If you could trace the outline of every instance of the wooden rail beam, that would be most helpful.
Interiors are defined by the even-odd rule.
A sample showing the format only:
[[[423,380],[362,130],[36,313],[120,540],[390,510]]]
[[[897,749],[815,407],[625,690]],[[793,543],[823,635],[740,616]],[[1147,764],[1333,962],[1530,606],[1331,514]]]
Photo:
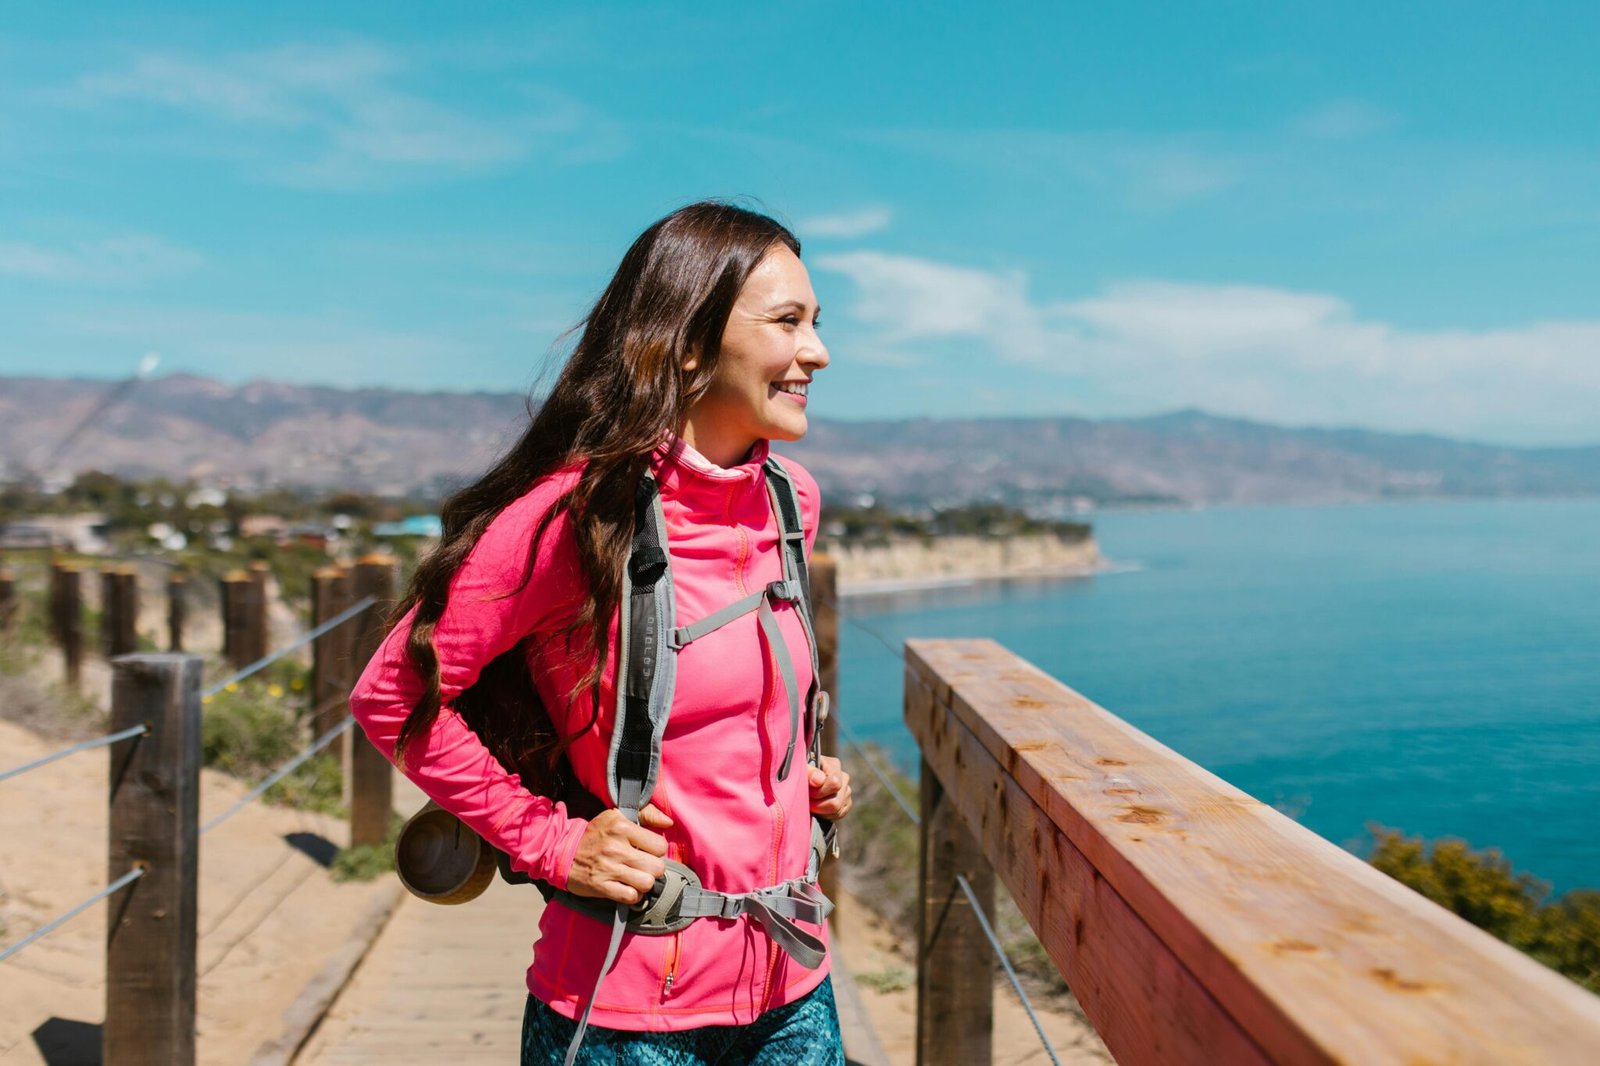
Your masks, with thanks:
[[[1115,1057],[1122,1064],[1304,1063],[1419,1064],[1592,1064],[1600,1047],[1600,999],[1455,916],[1148,737],[991,641],[908,641],[906,663],[906,719],[929,765]]]

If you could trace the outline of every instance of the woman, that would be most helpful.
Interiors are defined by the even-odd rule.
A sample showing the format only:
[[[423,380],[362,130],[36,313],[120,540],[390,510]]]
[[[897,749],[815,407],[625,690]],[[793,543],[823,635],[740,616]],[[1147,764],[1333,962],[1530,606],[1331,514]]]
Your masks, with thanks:
[[[673,603],[680,623],[703,618],[786,577],[765,467],[768,440],[797,440],[806,432],[806,385],[829,357],[817,333],[818,308],[795,236],[772,219],[735,206],[707,201],[686,207],[653,224],[634,242],[588,316],[571,357],[523,437],[484,477],[445,504],[441,544],[418,568],[391,630],[352,694],[352,710],[369,736],[433,799],[510,857],[511,867],[572,896],[613,905],[641,904],[673,861],[691,869],[707,890],[738,895],[803,879],[812,860],[812,821],[844,817],[852,800],[847,776],[832,757],[789,773],[787,753],[805,749],[814,706],[793,726],[796,702],[813,692],[812,655],[799,603],[758,597],[763,604],[673,652],[676,674],[654,788],[634,821],[616,808],[607,768],[617,703],[618,617],[642,484],[655,486],[665,527]],[[762,916],[703,917],[666,936],[622,935],[616,947],[609,924],[556,901],[545,908],[529,974],[522,1061],[682,1062],[843,1063],[827,965],[801,966]],[[809,552],[820,507],[816,484],[796,463],[781,461],[799,499]],[[588,818],[579,797],[598,798]]]

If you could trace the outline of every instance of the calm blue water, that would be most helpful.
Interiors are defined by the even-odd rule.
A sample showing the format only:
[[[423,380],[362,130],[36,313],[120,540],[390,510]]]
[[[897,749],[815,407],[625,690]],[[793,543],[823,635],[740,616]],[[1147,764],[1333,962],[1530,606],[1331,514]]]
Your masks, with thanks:
[[[1103,552],[1139,570],[1042,585],[1010,585],[850,600],[845,616],[895,642],[907,637],[992,637],[1174,749],[1337,843],[1361,851],[1368,822],[1500,848],[1516,866],[1564,889],[1600,886],[1600,501],[1497,501],[1110,513],[1094,518]],[[915,766],[915,748],[900,720],[901,663],[862,628],[847,622],[841,634],[841,711],[857,736],[887,745],[904,766]]]

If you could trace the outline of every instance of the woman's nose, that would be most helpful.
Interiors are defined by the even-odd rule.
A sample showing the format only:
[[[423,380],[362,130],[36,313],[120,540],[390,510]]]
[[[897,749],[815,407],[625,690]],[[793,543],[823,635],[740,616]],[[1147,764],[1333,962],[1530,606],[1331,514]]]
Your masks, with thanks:
[[[813,332],[807,343],[802,348],[798,357],[799,362],[815,369],[822,369],[829,365],[830,357],[827,347],[820,338]]]

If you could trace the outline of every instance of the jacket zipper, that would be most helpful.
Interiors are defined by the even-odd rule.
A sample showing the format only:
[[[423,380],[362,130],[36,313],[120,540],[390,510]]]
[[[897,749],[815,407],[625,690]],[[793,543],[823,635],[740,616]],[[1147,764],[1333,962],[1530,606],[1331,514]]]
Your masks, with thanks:
[[[669,963],[663,983],[661,995],[663,1000],[669,997],[678,972],[681,959],[681,932],[672,934],[672,944]]]
[[[682,931],[673,933],[668,963],[662,984],[661,997],[664,1002],[670,995],[678,973],[681,961],[681,939]],[[669,857],[676,853],[675,861],[687,863],[687,848],[683,846],[669,846]]]

